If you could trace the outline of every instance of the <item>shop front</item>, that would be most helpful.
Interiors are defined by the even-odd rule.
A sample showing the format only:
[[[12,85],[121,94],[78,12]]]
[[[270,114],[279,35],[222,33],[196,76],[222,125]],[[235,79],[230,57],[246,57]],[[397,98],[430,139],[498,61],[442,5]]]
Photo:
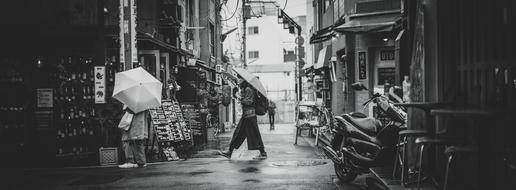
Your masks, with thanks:
[[[395,24],[399,19],[400,13],[392,13],[378,15],[354,17],[348,18],[348,21],[343,24],[334,27],[335,31],[346,35],[346,52],[341,54],[345,55],[344,62],[346,70],[346,75],[351,77],[347,84],[348,85],[354,82],[359,82],[363,84],[372,91],[382,94],[391,86],[402,86],[395,81],[399,81],[400,74],[400,68],[396,63],[395,42],[399,32],[399,26]],[[370,94],[366,91],[353,92],[355,98],[346,100],[348,105],[354,105],[354,110],[362,110],[362,104],[369,99]],[[372,107],[366,108],[365,113],[372,116],[373,112]]]
[[[3,55],[0,60],[3,67],[0,77],[2,88],[0,111],[4,117],[0,118],[0,125],[3,145],[13,159],[27,164],[23,167],[52,167],[83,166],[105,164],[114,164],[122,159],[120,148],[120,130],[116,127],[123,113],[121,103],[111,97],[113,90],[115,78],[115,73],[123,70],[123,66],[119,62],[119,49],[110,45],[116,43],[111,41],[112,37],[106,37],[104,42],[100,43],[99,37],[96,32],[87,32],[83,28],[75,30],[66,29],[67,35],[46,35],[42,34],[36,38],[41,40],[33,42],[40,44],[54,43],[53,48],[41,46],[34,46],[28,51]],[[174,96],[177,90],[176,78],[180,78],[176,70],[181,64],[181,60],[190,55],[181,50],[145,39],[139,38],[139,65],[133,66],[141,66],[163,83],[163,99],[174,103]],[[153,154],[161,154],[153,151],[158,149],[151,149],[154,145],[151,137],[148,144],[149,161],[153,161]],[[112,147],[111,152],[115,157],[110,160],[105,160],[102,154],[106,154],[106,149],[100,147],[107,148]],[[188,105],[184,104],[181,111],[188,112]],[[32,158],[37,155],[37,159]]]
[[[1,56],[2,71],[0,75],[2,83],[2,91],[0,107],[3,116],[0,120],[1,135],[9,149],[16,149],[14,154],[6,153],[11,157],[16,158],[16,161],[23,162],[25,167],[37,167],[83,165],[92,165],[98,163],[98,148],[115,143],[105,136],[113,133],[110,127],[116,123],[118,105],[110,98],[114,83],[114,74],[119,68],[115,61],[106,58],[105,51],[98,51],[104,42],[95,27],[79,26],[63,26],[56,29],[41,28],[40,33],[34,35],[29,38],[33,45],[29,48],[14,48]],[[5,45],[15,47],[19,41],[6,40]]]
[[[316,91],[315,95],[315,99],[318,105],[323,105],[327,107],[330,111],[332,107],[332,94],[331,79],[332,71],[330,66],[331,62],[330,60],[331,56],[332,46],[330,45],[324,47],[319,51],[318,58],[316,63],[313,67],[314,71],[314,75],[313,79],[315,86]]]

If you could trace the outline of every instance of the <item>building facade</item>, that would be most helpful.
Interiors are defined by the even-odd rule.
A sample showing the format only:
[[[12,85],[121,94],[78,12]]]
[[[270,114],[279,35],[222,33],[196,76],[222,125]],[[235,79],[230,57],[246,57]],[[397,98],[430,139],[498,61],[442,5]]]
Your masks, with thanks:
[[[344,105],[332,104],[333,112],[338,113],[337,109],[344,108],[345,112],[360,111],[361,103],[368,98],[367,92],[354,92],[349,89],[349,85],[354,82],[361,82],[374,92],[383,91],[382,87],[385,82],[399,86],[406,75],[411,83],[409,90],[409,101],[430,107],[434,114],[430,115],[419,109],[408,109],[408,119],[407,128],[412,129],[422,129],[460,139],[467,139],[467,143],[478,148],[478,152],[471,155],[476,162],[466,162],[450,174],[450,179],[462,179],[457,181],[450,181],[451,185],[459,188],[478,189],[494,188],[505,189],[515,188],[515,184],[511,180],[515,177],[509,171],[515,159],[514,123],[514,93],[516,88],[513,63],[514,57],[512,45],[514,41],[514,16],[515,4],[506,0],[490,1],[448,1],[426,0],[407,1],[385,0],[312,0],[314,28],[311,33],[312,55],[320,57],[325,54],[319,52],[331,46],[330,59],[324,57],[323,61],[337,62],[337,77],[342,76],[344,83],[337,85],[343,87]],[[424,158],[435,164],[429,165],[437,173],[444,173],[445,169],[441,163],[446,163],[439,157],[444,155],[444,151],[438,151],[431,156]],[[414,164],[418,150],[409,142],[409,166]],[[320,59],[312,58],[313,63],[318,65]],[[445,109],[434,108],[436,102]],[[433,127],[426,121],[436,120]]]
[[[399,49],[396,49],[396,42],[400,42],[402,35],[400,23],[402,9],[401,0],[367,1],[355,0],[316,0],[312,1],[313,23],[311,27],[311,51],[313,69],[322,71],[321,80],[328,81],[330,85],[323,85],[319,98],[337,100],[332,102],[325,101],[335,114],[357,110],[361,110],[363,104],[369,97],[369,92],[354,92],[349,86],[355,82],[361,82],[372,91],[383,92],[383,87],[385,83],[401,86],[402,76],[408,74],[407,70],[401,71]],[[329,86],[330,92],[324,93],[325,86]],[[371,113],[371,109],[366,108],[366,113]]]

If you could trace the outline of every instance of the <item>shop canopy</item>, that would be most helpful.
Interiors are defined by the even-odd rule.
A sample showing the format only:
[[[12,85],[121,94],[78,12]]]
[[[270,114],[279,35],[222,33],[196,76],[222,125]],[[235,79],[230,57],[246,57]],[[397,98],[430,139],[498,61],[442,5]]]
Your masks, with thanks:
[[[189,56],[193,56],[193,54],[187,51],[180,48],[174,46],[161,40],[154,37],[150,34],[147,33],[140,30],[137,30],[137,39],[139,43],[148,43],[152,45],[154,45],[163,49],[177,53],[182,55]]]
[[[314,65],[314,69],[319,69],[328,66],[329,60],[331,56],[331,52],[332,51],[328,50],[328,46],[325,46],[324,48],[319,51],[319,54],[318,59],[316,65]]]
[[[351,19],[350,21],[334,27],[334,31],[342,33],[356,33],[379,32],[385,32],[392,31],[396,22],[400,19],[399,14],[393,14],[389,15],[374,16],[360,17],[356,17]]]
[[[335,32],[333,29],[333,24],[332,26],[324,28],[320,30],[315,32],[310,38],[310,44],[313,44],[322,42],[326,41],[330,39],[334,36],[335,36]]]

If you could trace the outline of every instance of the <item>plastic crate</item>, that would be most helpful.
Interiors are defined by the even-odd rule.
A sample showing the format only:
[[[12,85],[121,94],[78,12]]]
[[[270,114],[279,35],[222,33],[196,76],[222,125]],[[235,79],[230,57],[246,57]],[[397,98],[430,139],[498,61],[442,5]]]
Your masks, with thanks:
[[[101,147],[100,149],[99,147],[99,159],[100,165],[115,165],[119,164],[118,148],[110,147],[112,148],[105,148]]]

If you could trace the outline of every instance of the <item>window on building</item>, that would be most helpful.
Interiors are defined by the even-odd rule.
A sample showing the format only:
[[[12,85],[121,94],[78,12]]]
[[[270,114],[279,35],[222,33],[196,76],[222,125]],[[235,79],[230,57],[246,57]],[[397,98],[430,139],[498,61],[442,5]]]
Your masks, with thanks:
[[[250,35],[254,35],[259,34],[259,30],[258,26],[251,26],[253,27],[248,27],[248,34]]]
[[[210,40],[209,38],[210,46],[210,52],[212,56],[215,56],[215,28],[213,24],[211,23],[209,23],[210,35]]]
[[[249,51],[249,58],[251,59],[255,59],[259,58],[259,51]]]
[[[296,56],[294,51],[290,51],[290,50],[288,51],[284,50],[284,62],[292,62],[296,60]]]

